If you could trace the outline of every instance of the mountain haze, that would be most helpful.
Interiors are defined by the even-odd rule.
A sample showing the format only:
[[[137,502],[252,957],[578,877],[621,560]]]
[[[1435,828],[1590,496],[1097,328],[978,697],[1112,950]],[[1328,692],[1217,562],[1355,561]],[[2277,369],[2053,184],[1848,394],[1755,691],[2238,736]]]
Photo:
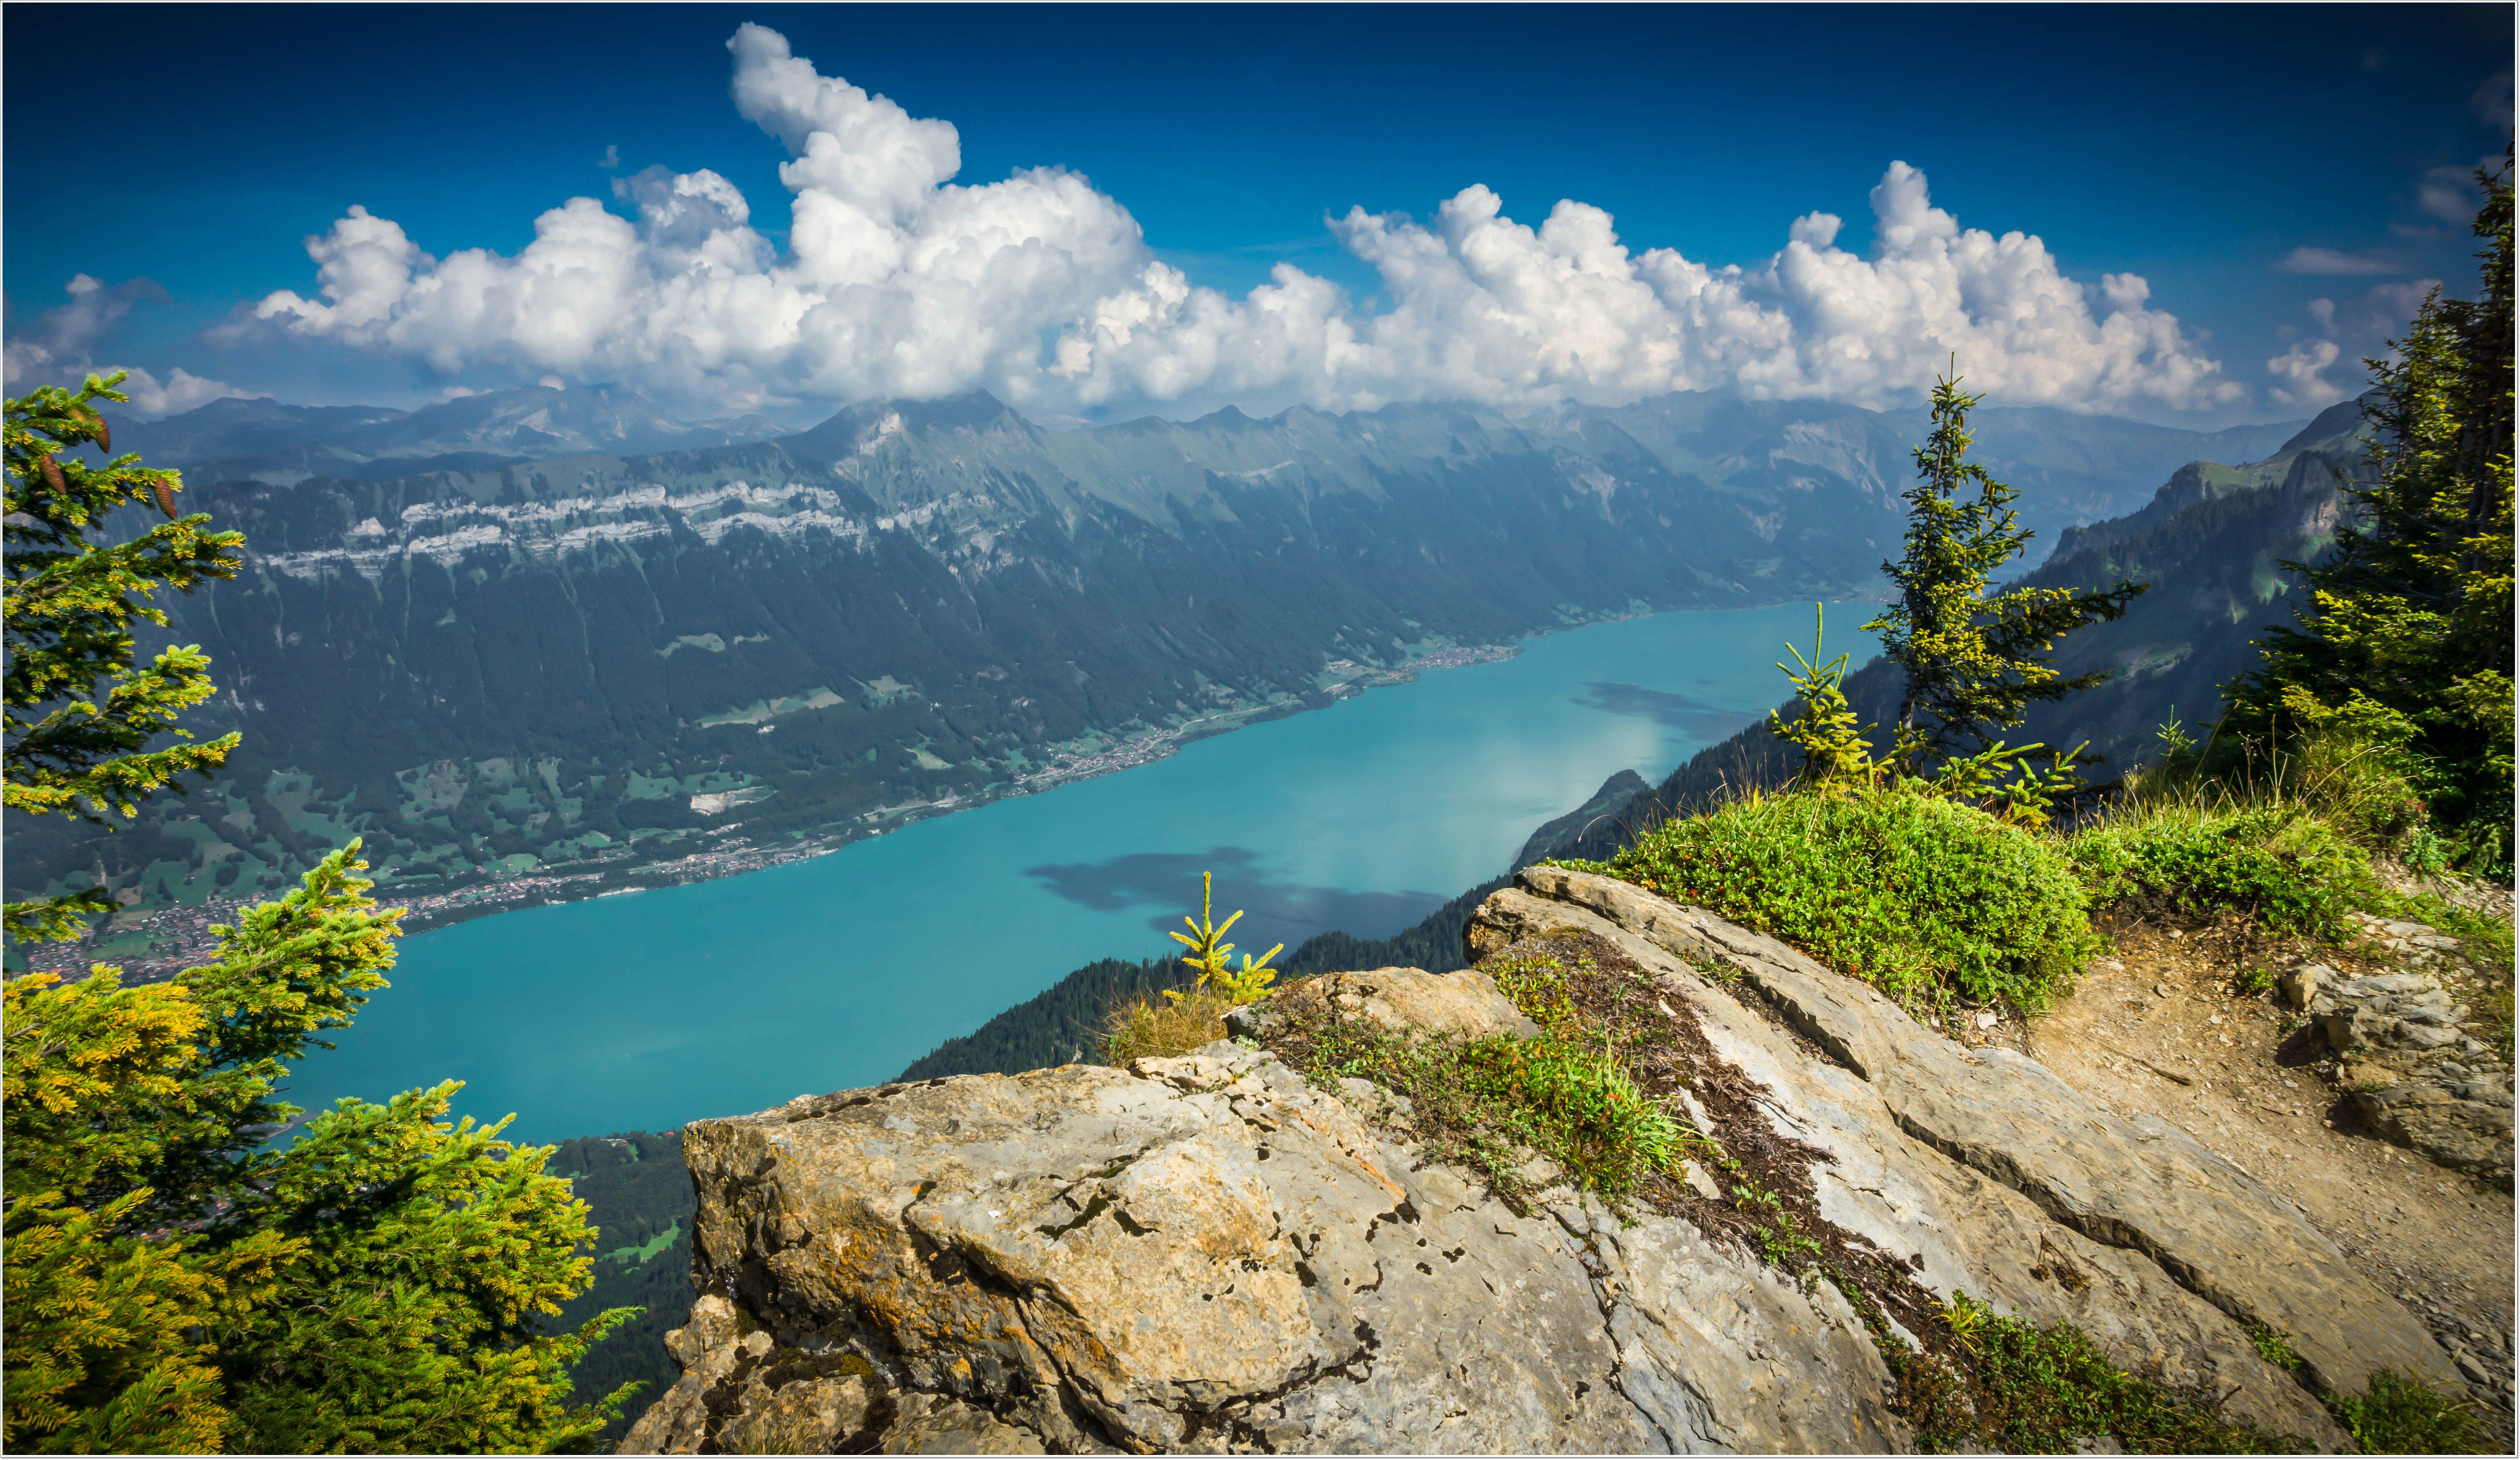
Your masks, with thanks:
[[[151,465],[174,467],[214,480],[252,479],[283,486],[317,477],[385,479],[432,469],[474,470],[569,454],[600,453],[636,454],[768,439],[787,429],[759,416],[695,424],[673,420],[637,393],[615,386],[598,385],[571,389],[534,387],[476,393],[409,411],[369,406],[300,407],[263,398],[219,400],[181,415],[156,420],[112,420],[118,449],[140,452]]]

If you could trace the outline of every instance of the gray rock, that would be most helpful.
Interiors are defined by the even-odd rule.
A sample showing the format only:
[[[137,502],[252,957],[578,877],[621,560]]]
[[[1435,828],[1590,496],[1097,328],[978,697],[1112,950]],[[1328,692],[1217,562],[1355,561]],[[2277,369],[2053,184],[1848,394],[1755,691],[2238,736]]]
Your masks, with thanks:
[[[685,1147],[699,1192],[698,1277],[706,1287],[727,1284],[787,1342],[838,1344],[870,1352],[913,1392],[950,1395],[1057,1447],[1635,1451],[1666,1447],[1662,1433],[1621,1387],[1624,1363],[1579,1243],[1550,1219],[1519,1217],[1446,1168],[1416,1169],[1337,1097],[1310,1087],[1271,1057],[1222,1043],[1179,1060],[1140,1060],[1130,1072],[1082,1067],[850,1093],[759,1116],[692,1126]],[[1774,1434],[1789,1448],[1877,1448],[1894,1441],[1873,1372],[1838,1379],[1797,1366],[1801,1413],[1768,1417],[1763,1395],[1720,1393],[1704,1397],[1700,1427],[1727,1434]],[[1779,1324],[1772,1349],[1820,1327],[1799,1295],[1768,1293],[1769,1310],[1736,1321]],[[1732,1253],[1719,1300],[1729,1314],[1770,1279],[1756,1260]]]
[[[1028,1431],[1003,1423],[988,1412],[951,1398],[913,1392],[902,1394],[896,1419],[884,1433],[878,1452],[885,1454],[996,1455],[1047,1453],[1039,1438]],[[773,1451],[729,1449],[728,1453],[769,1453]],[[807,1453],[812,1451],[788,1450],[779,1453]]]
[[[2287,1004],[2297,1010],[2309,1010],[2326,984],[2336,979],[2335,971],[2323,964],[2306,963],[2287,970],[2276,978],[2277,989]]]
[[[1540,1034],[1538,1026],[1504,996],[1486,974],[1471,969],[1441,975],[1409,968],[1385,968],[1363,972],[1331,973],[1291,983],[1249,1025],[1255,1032],[1284,1013],[1329,1007],[1351,1017],[1367,1018],[1389,1027],[1414,1027],[1475,1038],[1508,1034],[1529,1038]]]
[[[1611,878],[1536,866],[1479,909],[1466,936],[1475,948],[1517,928],[1566,918],[1575,905],[1757,996],[1844,1069],[1904,1135],[2024,1196],[2056,1226],[2149,1261],[2158,1272],[2230,1317],[2288,1334],[2316,1383],[2340,1393],[2359,1393],[2380,1366],[2418,1372],[2438,1361],[2428,1333],[2406,1309],[2353,1271],[2333,1244],[2309,1227],[2297,1211],[2174,1127],[2151,1116],[2122,1118],[2089,1100],[2037,1063],[2002,1049],[1968,1051],[1926,1033],[1887,998],[1775,941]],[[1902,1150],[1898,1165],[1918,1165]]]
[[[1751,1251],[1680,1218],[1552,1190],[1524,1215],[1400,1139],[1407,1112],[1365,1081],[1317,1088],[1264,1051],[1223,1041],[1186,1056],[853,1090],[687,1128],[684,1151],[698,1189],[694,1320],[667,1341],[684,1377],[633,1431],[624,1451],[865,1447],[889,1453],[1091,1451],[1872,1452],[1912,1450],[1914,1437],[1888,1408],[1891,1376],[1862,1320],[1828,1283],[1804,1291]],[[1760,935],[1606,879],[1537,867],[1480,907],[1465,936],[1478,951],[1556,931],[1607,940],[1648,973],[1668,1007],[1687,1002],[1715,1056],[1767,1088],[1752,1119],[1819,1153],[1809,1171],[1821,1216],[1845,1235],[1907,1262],[1933,1295],[1966,1294],[2030,1322],[2074,1322],[2126,1368],[2220,1397],[2228,1416],[2340,1450],[2347,1441],[2303,1386],[2259,1358],[2241,1319],[2287,1331],[2319,1385],[2353,1393],[2378,1365],[2438,1366],[2430,1335],[2263,1188],[2159,1120],[2116,1118],[2018,1055],[1961,1050],[1871,993]],[[1244,1024],[1253,1033],[1306,1001],[1395,1025],[1480,1034],[1530,1030],[1485,976],[1390,969],[1292,983]],[[1692,1163],[1690,1188],[1718,1189]]]
[[[2362,1062],[2345,1071],[2355,1102],[2376,1133],[2442,1166],[2489,1179],[2507,1179],[2513,1172],[2514,1124],[2511,1091],[2498,1081],[2408,1078],[2395,1068],[2376,1062]]]
[[[833,1379],[817,1378],[786,1383],[774,1391],[758,1377],[749,1378],[742,1389],[739,1413],[718,1431],[715,1441],[723,1454],[797,1454],[830,1453],[837,1442],[864,1428],[870,1407],[868,1388],[862,1377],[850,1376]],[[975,1453],[1015,1453],[1023,1451],[970,1449]]]

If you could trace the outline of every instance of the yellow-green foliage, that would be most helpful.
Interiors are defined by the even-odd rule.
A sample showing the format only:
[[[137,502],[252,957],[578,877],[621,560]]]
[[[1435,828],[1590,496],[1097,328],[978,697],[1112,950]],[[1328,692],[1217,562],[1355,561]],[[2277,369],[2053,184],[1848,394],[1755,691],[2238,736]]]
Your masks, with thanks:
[[[102,965],[76,983],[37,974],[7,983],[0,1007],[0,1438],[11,1451],[480,1452],[566,1447],[601,1432],[628,1391],[595,1407],[569,1405],[568,1366],[632,1309],[613,1309],[567,1335],[544,1335],[540,1322],[587,1287],[587,1208],[540,1168],[548,1150],[515,1147],[468,1122],[444,1124],[453,1082],[374,1105],[350,1098],[316,1116],[284,1151],[266,1142],[301,1112],[274,1097],[292,1063],[350,1020],[392,963],[398,914],[376,911],[353,845],[323,860],[296,891],[218,928],[215,957],[160,986],[127,990]],[[91,468],[63,453],[111,440],[94,401],[124,398],[93,376],[78,393],[46,387],[5,404],[7,593],[0,599],[7,653],[0,783],[9,815],[129,816],[150,792],[219,764],[236,739],[185,744],[177,715],[214,692],[198,649],[171,649],[139,666],[132,622],[166,623],[148,596],[234,574],[240,536],[204,532],[204,516],[169,520],[119,546],[88,540],[111,510],[136,499],[174,516],[174,474],[142,470],[130,455]],[[101,890],[7,906],[9,939],[65,942],[111,904]]]
[[[2061,1321],[2043,1328],[2002,1314],[1963,1293],[1955,1292],[1943,1315],[1961,1351],[1950,1358],[1910,1350],[1893,1339],[1883,1349],[1898,1372],[1909,1418],[1916,1425],[1919,1449],[1931,1452],[1972,1447],[2023,1454],[2071,1454],[2095,1436],[2113,1438],[2125,1452],[2140,1454],[2286,1453],[2302,1449],[2303,1440],[2228,1423],[2209,1408],[2121,1369],[2081,1330]]]
[[[572,1335],[542,1336],[539,1321],[587,1285],[585,1206],[540,1168],[548,1149],[515,1147],[468,1122],[444,1122],[453,1082],[376,1105],[349,1099],[315,1117],[286,1151],[264,1147],[263,1134],[297,1112],[270,1096],[318,1033],[343,1027],[390,963],[395,914],[375,912],[352,846],[326,859],[294,893],[221,929],[217,959],[165,985],[124,990],[110,968],[70,984],[40,974],[8,982],[0,1008],[5,1141],[5,1435],[18,1450],[474,1451],[565,1444],[599,1432],[625,1394],[593,1408],[568,1404],[567,1365],[630,1310],[608,1312]]]
[[[2044,1007],[2098,945],[2088,924],[2087,898],[2055,839],[1949,799],[1909,790],[1853,789],[1839,795],[1788,794],[1742,797],[1700,817],[1667,822],[1596,868],[1777,936],[1840,972],[1867,980],[1901,1001],[1924,1007],[2007,1000],[2027,1010]]]
[[[2295,806],[2156,802],[2119,808],[2107,819],[2074,834],[2069,844],[2074,866],[2101,905],[2145,892],[2162,897],[2183,911],[2204,912],[2227,908],[2247,912],[2267,927],[2337,941],[2352,930],[2346,914],[2366,904],[2379,891],[2367,855],[2326,820]]]
[[[2512,182],[2508,151],[2501,168],[2474,175],[2486,199],[2471,228],[2483,243],[2482,296],[2473,302],[2427,296],[2402,335],[2377,359],[2362,412],[2372,427],[2371,478],[2344,486],[2352,504],[2331,550],[2308,567],[2295,626],[2275,626],[2260,642],[2265,666],[2229,686],[2227,740],[2278,748],[2359,704],[2388,711],[2408,730],[2403,748],[2425,769],[2417,778],[2450,860],[2507,873],[2511,859],[2514,620]]]
[[[95,820],[134,815],[140,800],[183,775],[222,765],[238,736],[195,745],[177,717],[214,692],[199,646],[166,647],[146,667],[137,663],[132,622],[166,623],[164,611],[145,601],[163,588],[186,592],[238,571],[241,534],[207,532],[205,514],[168,520],[118,546],[92,543],[87,533],[110,512],[129,503],[153,504],[174,519],[175,472],[142,469],[132,454],[90,467],[69,454],[89,445],[110,453],[110,433],[95,402],[127,400],[109,380],[91,376],[76,392],[46,385],[0,407],[0,457],[5,457],[6,608],[0,619],[8,658],[0,725],[7,734],[9,771],[1,797],[10,816],[61,814]],[[87,918],[112,909],[100,890],[68,897],[9,904],[0,917],[10,938],[58,941],[82,935]]]
[[[1180,961],[1197,975],[1190,990],[1167,989],[1160,1004],[1141,998],[1120,1003],[1106,1016],[1101,1048],[1104,1063],[1118,1066],[1140,1057],[1171,1057],[1225,1038],[1224,1015],[1235,1007],[1261,997],[1278,974],[1268,963],[1284,946],[1277,945],[1256,959],[1244,952],[1238,968],[1229,961],[1235,945],[1225,941],[1225,934],[1243,913],[1238,910],[1220,924],[1213,921],[1213,873],[1202,873],[1202,909],[1198,918],[1183,918],[1191,933],[1172,932],[1170,936],[1191,950]]]
[[[1989,594],[1990,581],[2032,538],[2010,508],[2019,494],[1965,459],[1972,440],[1965,418],[1982,397],[1959,390],[1957,376],[1939,380],[1931,395],[1932,430],[1912,454],[1918,477],[1902,496],[1910,509],[1901,558],[1881,566],[1898,593],[1867,629],[1879,632],[1883,656],[1901,668],[1904,681],[1896,757],[1909,771],[1987,745],[1997,732],[2022,723],[2029,705],[2060,698],[2100,682],[2105,674],[2063,677],[2048,657],[2058,639],[2087,625],[2119,618],[2147,585],[2125,583],[2099,593],[2022,586]]]
[[[2479,1453],[2485,1436],[2468,1400],[2447,1396],[2420,1380],[2385,1368],[2373,1374],[2363,1395],[2330,1401],[2329,1407],[2362,1453],[2370,1455]]]
[[[1278,944],[1256,960],[1246,952],[1238,969],[1229,966],[1229,956],[1236,945],[1222,941],[1225,933],[1243,913],[1239,909],[1219,925],[1212,922],[1212,873],[1202,872],[1202,911],[1199,919],[1183,918],[1191,933],[1172,932],[1169,936],[1192,950],[1181,961],[1197,972],[1195,988],[1216,990],[1238,1004],[1257,999],[1277,974],[1267,963],[1284,947]],[[1180,991],[1167,991],[1167,996],[1177,1000],[1185,996]]]
[[[1272,1037],[1275,1046],[1315,1081],[1361,1078],[1409,1100],[1417,1138],[1431,1159],[1457,1162],[1484,1173],[1515,1201],[1542,1184],[1564,1183],[1620,1198],[1633,1194],[1649,1173],[1673,1174],[1686,1152],[1688,1131],[1639,1087],[1627,1065],[1640,1032],[1585,1024],[1567,995],[1568,964],[1545,957],[1484,964],[1514,1003],[1543,1027],[1539,1038],[1496,1036],[1475,1039],[1392,1029],[1329,1009],[1290,1010],[1284,1027]],[[1553,1178],[1537,1180],[1523,1163],[1534,1152],[1557,1169]],[[1575,970],[1590,975],[1598,970],[1580,959]]]
[[[1898,747],[1889,758],[1875,756],[1869,738],[1877,727],[1860,727],[1842,688],[1849,655],[1822,661],[1825,617],[1817,603],[1815,650],[1808,659],[1789,642],[1787,647],[1799,670],[1778,664],[1796,690],[1795,716],[1789,720],[1772,711],[1767,721],[1771,732],[1804,752],[1794,788],[1826,796],[1889,789],[1965,802],[2026,825],[2045,824],[2056,800],[2084,784],[2072,769],[2077,751],[2058,755],[2038,742],[2016,748],[1998,740],[1970,754],[1947,759],[1929,776],[1916,772],[1928,746],[1914,731],[1902,731]],[[2043,768],[2034,762],[2043,754],[2048,763]]]

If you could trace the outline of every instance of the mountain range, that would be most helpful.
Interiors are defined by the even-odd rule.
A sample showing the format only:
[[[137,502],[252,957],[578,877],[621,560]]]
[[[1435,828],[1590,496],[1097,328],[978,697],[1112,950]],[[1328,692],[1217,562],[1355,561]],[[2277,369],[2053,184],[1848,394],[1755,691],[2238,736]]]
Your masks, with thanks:
[[[139,451],[150,465],[180,468],[216,479],[253,479],[281,487],[319,477],[384,479],[434,470],[475,470],[572,454],[638,454],[770,439],[788,429],[758,416],[697,423],[676,422],[637,393],[609,385],[568,389],[535,387],[472,394],[408,411],[377,406],[297,407],[267,398],[222,399],[174,417],[113,421],[113,435],[123,450]]]
[[[186,505],[248,534],[245,575],[171,603],[167,642],[202,643],[222,690],[202,729],[246,735],[220,782],[112,838],[53,823],[11,827],[10,895],[105,882],[143,909],[277,886],[321,850],[360,834],[389,895],[444,899],[494,884],[553,897],[720,871],[1156,754],[1182,739],[1318,704],[1433,654],[1632,612],[1868,596],[1897,542],[1918,417],[1704,393],[1513,414],[1462,403],[1134,422],[1051,431],[985,395],[857,405],[801,433],[757,420],[681,424],[626,390],[503,391],[411,411],[224,401],[156,422],[116,422],[116,444],[187,472]],[[2197,433],[2048,410],[1982,410],[1977,457],[2022,487],[2025,519],[2048,536],[2138,507],[2164,477],[2202,458],[2259,462],[2298,424]]]

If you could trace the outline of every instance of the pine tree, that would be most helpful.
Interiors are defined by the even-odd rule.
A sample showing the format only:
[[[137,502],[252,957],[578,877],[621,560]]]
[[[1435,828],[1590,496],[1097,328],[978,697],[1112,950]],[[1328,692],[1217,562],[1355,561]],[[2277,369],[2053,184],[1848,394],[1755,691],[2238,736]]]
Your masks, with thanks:
[[[1893,758],[1921,774],[1927,762],[1982,751],[1996,732],[2022,723],[2029,706],[2088,688],[2107,678],[2100,672],[2066,678],[2041,657],[2065,634],[2092,623],[2117,619],[2148,585],[2126,583],[2099,593],[2022,587],[1988,597],[1990,576],[2020,553],[2034,533],[2020,526],[2010,505],[2019,494],[1965,458],[1971,439],[1965,418],[1983,397],[1959,390],[1957,376],[1939,380],[1931,396],[1933,430],[1913,454],[1918,478],[1903,496],[1910,508],[1903,559],[1882,564],[1900,595],[1888,609],[1863,627],[1881,636],[1883,651],[1905,674]]]
[[[2432,815],[2481,866],[2508,863],[2511,840],[2514,632],[2512,178],[2509,152],[2500,172],[2477,171],[2487,197],[2471,230],[2484,241],[2481,300],[2461,301],[2430,292],[2390,356],[2366,361],[2375,386],[2363,412],[2375,430],[2369,458],[2377,479],[2345,489],[2353,507],[2329,553],[2315,565],[2286,564],[2305,574],[2309,591],[2296,627],[2274,626],[2261,642],[2265,667],[2229,686],[2226,734],[2275,747],[2337,724],[2405,750]]]
[[[586,1208],[542,1168],[549,1149],[519,1148],[446,1115],[454,1083],[375,1105],[349,1099],[313,1118],[286,1151],[265,1143],[300,1112],[271,1096],[290,1064],[349,1021],[391,965],[397,914],[375,911],[355,844],[323,860],[297,890],[218,929],[217,957],[161,985],[127,988],[103,964],[75,982],[33,973],[0,986],[0,1273],[6,1273],[0,1436],[10,1449],[37,1451],[544,1450],[590,1439],[628,1395],[572,1408],[566,1368],[630,1310],[603,1314],[572,1334],[544,1335],[538,1319],[587,1287]],[[148,596],[235,574],[241,538],[173,511],[180,479],[122,456],[93,468],[68,454],[111,439],[94,402],[120,399],[115,378],[5,402],[6,545],[5,805],[12,816],[65,814],[112,823],[152,792],[219,765],[237,738],[191,744],[175,719],[213,691],[198,648],[172,648],[140,666],[130,625],[164,620]],[[28,942],[73,940],[109,902],[96,891],[8,906],[7,936]],[[154,506],[170,519],[118,546],[89,541],[110,511],[129,503]]]

